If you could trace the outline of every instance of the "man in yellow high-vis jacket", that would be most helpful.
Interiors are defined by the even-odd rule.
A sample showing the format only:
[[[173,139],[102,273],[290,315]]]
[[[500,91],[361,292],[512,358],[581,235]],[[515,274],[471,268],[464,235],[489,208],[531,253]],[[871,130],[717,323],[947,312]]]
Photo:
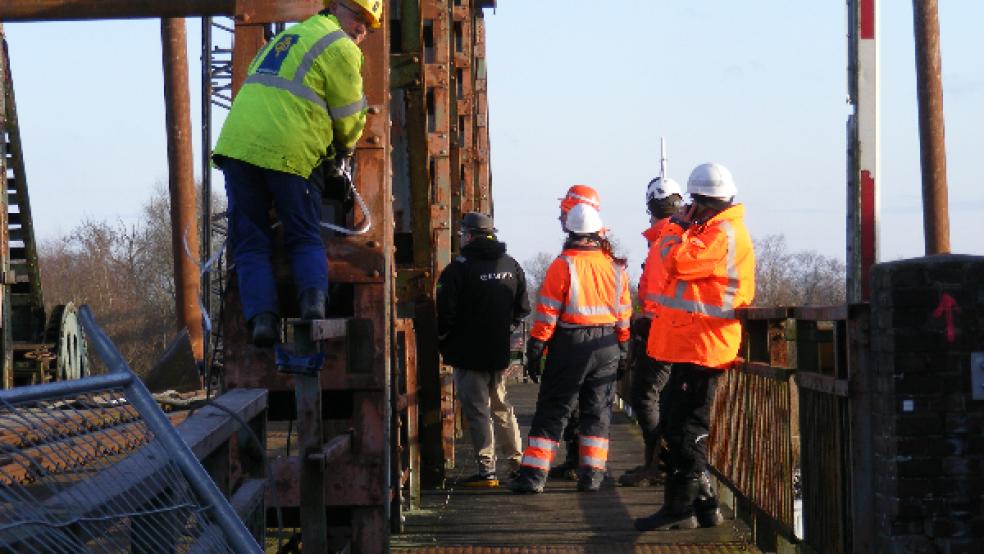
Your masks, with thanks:
[[[361,72],[364,57],[358,46],[371,28],[379,28],[382,15],[382,0],[328,0],[324,10],[275,36],[257,55],[248,68],[246,80],[236,96],[214,150],[215,162],[225,174],[228,201],[230,248],[236,268],[244,315],[251,326],[253,344],[270,347],[276,340],[279,320],[275,281],[271,262],[272,231],[268,213],[273,206],[283,227],[294,280],[298,290],[302,319],[323,319],[328,281],[326,252],[320,236],[321,199],[315,170],[327,161],[339,165],[351,153],[363,130],[367,116]]]

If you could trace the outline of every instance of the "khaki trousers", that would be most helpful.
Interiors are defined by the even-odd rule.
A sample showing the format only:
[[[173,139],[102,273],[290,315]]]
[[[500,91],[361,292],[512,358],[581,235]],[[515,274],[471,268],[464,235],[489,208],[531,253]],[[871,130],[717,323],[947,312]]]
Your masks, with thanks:
[[[496,441],[502,456],[510,461],[511,469],[518,469],[522,456],[522,442],[517,420],[512,406],[506,398],[506,388],[505,369],[496,372],[455,368],[454,373],[456,392],[469,428],[476,455],[479,472],[483,474],[495,473],[496,451]]]

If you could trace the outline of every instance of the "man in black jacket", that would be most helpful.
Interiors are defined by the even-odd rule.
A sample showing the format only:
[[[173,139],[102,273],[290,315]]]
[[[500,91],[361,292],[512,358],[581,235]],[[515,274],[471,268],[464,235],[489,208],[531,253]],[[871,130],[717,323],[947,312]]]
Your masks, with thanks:
[[[492,218],[480,213],[471,212],[464,215],[461,225],[461,254],[445,268],[440,276],[437,289],[438,333],[443,361],[454,367],[455,386],[463,414],[467,420],[477,457],[478,473],[458,484],[477,487],[498,487],[498,480],[495,471],[497,437],[502,455],[508,459],[510,472],[518,470],[522,455],[521,436],[513,408],[506,398],[505,371],[509,365],[511,332],[530,312],[524,272],[518,262],[506,254],[506,245],[496,240]]]

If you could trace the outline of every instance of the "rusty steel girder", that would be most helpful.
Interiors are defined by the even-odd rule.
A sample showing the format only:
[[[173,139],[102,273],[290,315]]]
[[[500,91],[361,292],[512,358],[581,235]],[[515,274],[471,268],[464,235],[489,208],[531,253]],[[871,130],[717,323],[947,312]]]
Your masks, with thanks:
[[[401,26],[399,53],[393,55],[394,117],[394,147],[401,152],[392,171],[396,177],[396,209],[399,213],[399,247],[408,249],[398,256],[401,262],[398,278],[398,302],[403,316],[413,318],[420,389],[420,435],[424,486],[439,485],[454,464],[454,438],[456,434],[455,397],[451,367],[442,365],[437,347],[435,308],[437,278],[460,247],[453,232],[464,211],[492,212],[488,194],[487,115],[484,78],[484,33],[482,8],[490,5],[476,0],[402,0],[393,11]]]
[[[0,21],[43,21],[190,17],[224,15],[234,15],[239,22],[257,25],[267,23],[301,20],[323,8],[323,0],[6,0],[0,4]]]
[[[178,18],[161,19],[162,59],[164,74],[164,91],[166,121],[173,265],[177,323],[178,330],[187,329],[195,359],[201,361],[204,357],[204,333],[200,303],[201,284],[198,264],[185,251],[198,254],[199,246],[193,152],[191,139],[190,94],[188,79],[187,36],[185,20]]]

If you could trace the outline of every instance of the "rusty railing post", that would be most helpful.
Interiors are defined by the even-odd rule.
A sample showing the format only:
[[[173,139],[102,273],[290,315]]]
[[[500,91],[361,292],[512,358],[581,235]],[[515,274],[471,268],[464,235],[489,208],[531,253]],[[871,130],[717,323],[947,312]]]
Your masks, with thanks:
[[[943,101],[943,93],[941,73],[940,37],[938,13],[938,0],[913,0],[914,31],[920,142],[925,254],[950,253]]]
[[[185,241],[189,252],[199,253],[199,236],[197,226],[191,130],[186,28],[184,19],[167,18],[161,20],[162,47],[169,175],[170,206],[175,287],[177,328],[187,327],[196,360],[203,360],[203,339],[202,316],[199,303],[200,289],[199,271],[196,262],[185,253]]]

